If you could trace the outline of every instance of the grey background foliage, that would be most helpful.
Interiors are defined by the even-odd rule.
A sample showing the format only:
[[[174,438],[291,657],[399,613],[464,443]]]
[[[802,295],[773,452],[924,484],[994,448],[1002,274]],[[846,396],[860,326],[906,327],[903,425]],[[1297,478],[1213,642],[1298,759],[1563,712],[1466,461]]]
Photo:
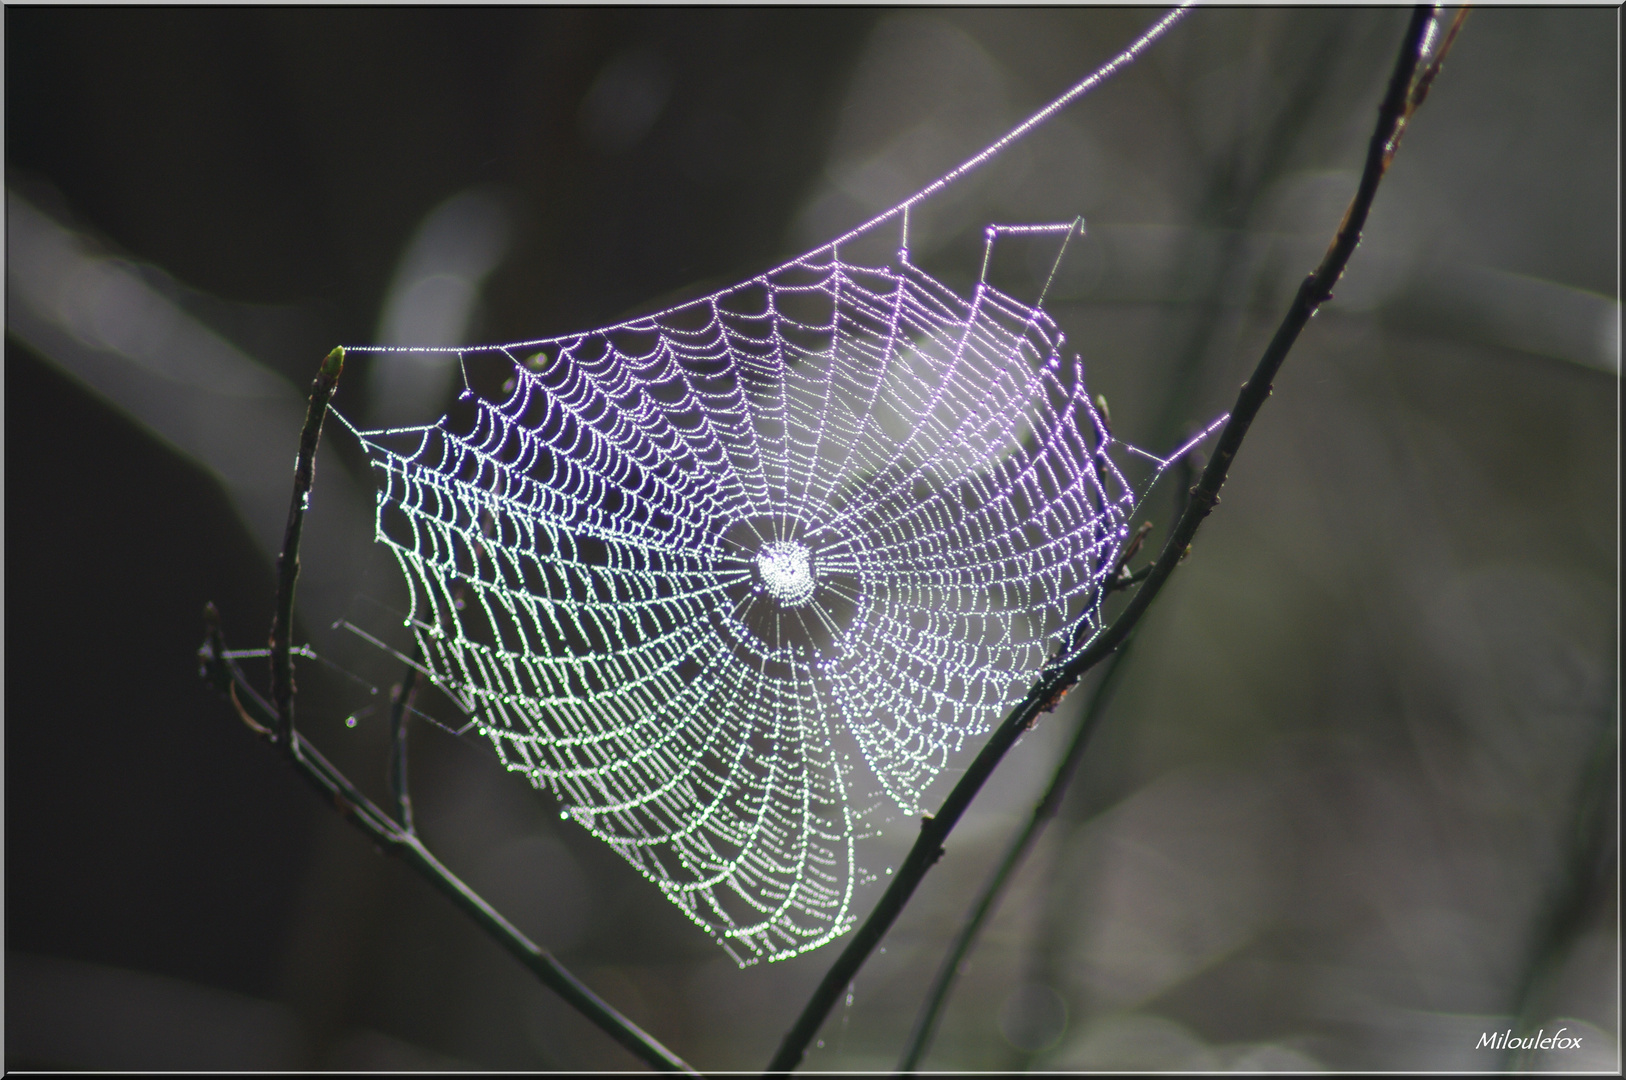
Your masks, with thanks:
[[[1154,15],[1144,10],[7,10],[6,1063],[92,1067],[625,1068],[632,1060],[564,1008],[430,891],[319,805],[192,680],[202,601],[216,599],[235,643],[261,644],[302,386],[333,342],[504,340],[577,330],[745,277],[853,225],[965,158],[1128,42]],[[1302,338],[1191,555],[1142,628],[1120,690],[1071,796],[972,956],[927,1065],[972,1068],[1615,1068],[1618,1064],[1617,726],[1618,714],[1618,15],[1611,8],[1476,11],[1398,155],[1345,283]],[[986,221],[1088,220],[1048,300],[1126,439],[1164,450],[1222,411],[1347,203],[1405,13],[1399,10],[1199,10],[1144,59],[918,217],[916,256],[947,281],[972,280]],[[619,1007],[702,1069],[760,1068],[832,953],[739,971],[638,877],[470,742],[421,726],[412,757],[421,828],[448,862]],[[1013,753],[809,1057],[814,1068],[889,1066],[965,901],[1037,791],[1078,708],[1079,693]],[[355,450],[335,435],[319,464],[300,635],[337,657],[350,639],[329,629],[399,588],[370,554],[368,479]],[[354,684],[312,663],[300,676],[312,736],[363,783],[382,787],[378,716],[345,727]],[[432,417],[456,375],[357,360],[336,404],[356,419]],[[1580,1036],[1579,1049],[1515,1056],[1475,1047],[1483,1034],[1525,1024]],[[1049,254],[1002,246],[995,274],[1014,291],[1032,287]],[[913,823],[898,820],[872,845],[872,868],[906,846]],[[1158,492],[1143,515],[1166,526],[1170,496]]]

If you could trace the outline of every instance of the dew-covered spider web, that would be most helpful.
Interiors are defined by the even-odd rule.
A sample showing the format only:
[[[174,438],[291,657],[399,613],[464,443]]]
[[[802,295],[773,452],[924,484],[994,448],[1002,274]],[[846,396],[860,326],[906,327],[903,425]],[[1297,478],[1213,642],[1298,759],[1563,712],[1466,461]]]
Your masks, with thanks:
[[[1125,452],[1086,391],[1082,361],[1043,309],[981,281],[964,296],[914,265],[907,250],[908,209],[1130,60],[1178,17],[1171,14],[1110,65],[945,180],[837,241],[739,285],[653,316],[562,338],[459,350],[468,388],[449,415],[427,427],[361,432],[379,480],[377,538],[396,555],[412,595],[408,622],[431,677],[462,700],[505,764],[558,797],[563,812],[623,855],[741,963],[791,956],[823,944],[850,927],[869,792],[909,815],[958,751],[994,726],[1048,665],[1083,645],[1100,626],[1104,581],[1124,545],[1137,495],[1118,465]],[[859,236],[896,228],[896,257],[865,262],[842,257]],[[988,228],[988,247],[1007,232],[1048,233],[1063,251],[1077,224]]]

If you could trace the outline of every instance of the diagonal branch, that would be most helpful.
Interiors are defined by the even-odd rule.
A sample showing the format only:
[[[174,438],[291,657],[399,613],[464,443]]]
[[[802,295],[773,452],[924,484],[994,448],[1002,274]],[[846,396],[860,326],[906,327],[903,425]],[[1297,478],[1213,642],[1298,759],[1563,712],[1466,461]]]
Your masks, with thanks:
[[[230,698],[240,718],[252,730],[280,746],[298,773],[383,850],[396,855],[446,895],[501,946],[534,973],[549,988],[635,1056],[655,1069],[696,1074],[695,1070],[603,1000],[443,865],[413,832],[405,782],[404,714],[413,685],[404,681],[392,712],[392,793],[402,820],[397,823],[316,750],[294,727],[294,684],[290,644],[293,603],[298,573],[298,551],[322,424],[342,369],[343,349],[335,349],[324,361],[313,386],[296,462],[295,485],[283,549],[278,559],[278,583],[270,649],[273,700],[269,703],[255,690],[226,650],[217,612],[211,603],[204,612],[208,635],[199,653],[203,677]]]
[[[1392,77],[1381,105],[1357,191],[1321,263],[1301,284],[1283,320],[1248,381],[1244,383],[1213,453],[1182,514],[1147,578],[1117,619],[1071,660],[1045,672],[984,745],[935,816],[925,817],[919,837],[880,900],[821,982],[767,1067],[769,1074],[796,1069],[828,1013],[905,906],[922,879],[944,852],[942,845],[989,776],[1024,731],[1090,669],[1123,644],[1183,558],[1204,518],[1215,508],[1230,466],[1256,415],[1271,392],[1271,383],[1303,328],[1338,281],[1359,240],[1379,184],[1391,159],[1394,141],[1413,101],[1413,84],[1433,8],[1419,5],[1411,15]]]

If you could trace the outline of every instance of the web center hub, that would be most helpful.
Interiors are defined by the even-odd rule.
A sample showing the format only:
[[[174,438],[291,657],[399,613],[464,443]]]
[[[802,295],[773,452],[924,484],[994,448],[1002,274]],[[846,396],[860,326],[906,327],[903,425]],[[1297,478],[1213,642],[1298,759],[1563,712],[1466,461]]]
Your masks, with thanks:
[[[755,562],[762,589],[783,607],[801,606],[811,600],[816,588],[810,550],[800,542],[783,540],[768,543],[760,551]]]

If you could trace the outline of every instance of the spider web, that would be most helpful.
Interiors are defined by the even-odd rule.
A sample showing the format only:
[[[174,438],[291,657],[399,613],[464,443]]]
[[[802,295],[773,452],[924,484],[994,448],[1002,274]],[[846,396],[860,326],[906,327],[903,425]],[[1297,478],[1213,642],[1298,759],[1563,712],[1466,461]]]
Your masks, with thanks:
[[[1048,315],[987,283],[988,255],[1000,233],[1052,233],[1064,247],[1080,225],[989,227],[981,280],[965,297],[910,262],[908,208],[983,161],[1125,62],[1177,19],[1176,11],[1121,56],[994,146],[901,206],[822,248],[742,284],[656,315],[565,338],[459,350],[468,387],[449,415],[428,427],[359,432],[379,479],[377,537],[397,558],[412,596],[407,622],[431,678],[460,697],[507,767],[555,794],[567,816],[613,847],[741,963],[789,957],[825,943],[851,926],[867,791],[913,816],[923,792],[967,741],[989,730],[1044,670],[1098,631],[1104,581],[1125,542],[1136,496],[1114,459],[1133,448],[1117,442],[1086,392],[1082,363]],[[876,266],[842,258],[842,246],[894,217],[902,230],[897,256]]]

